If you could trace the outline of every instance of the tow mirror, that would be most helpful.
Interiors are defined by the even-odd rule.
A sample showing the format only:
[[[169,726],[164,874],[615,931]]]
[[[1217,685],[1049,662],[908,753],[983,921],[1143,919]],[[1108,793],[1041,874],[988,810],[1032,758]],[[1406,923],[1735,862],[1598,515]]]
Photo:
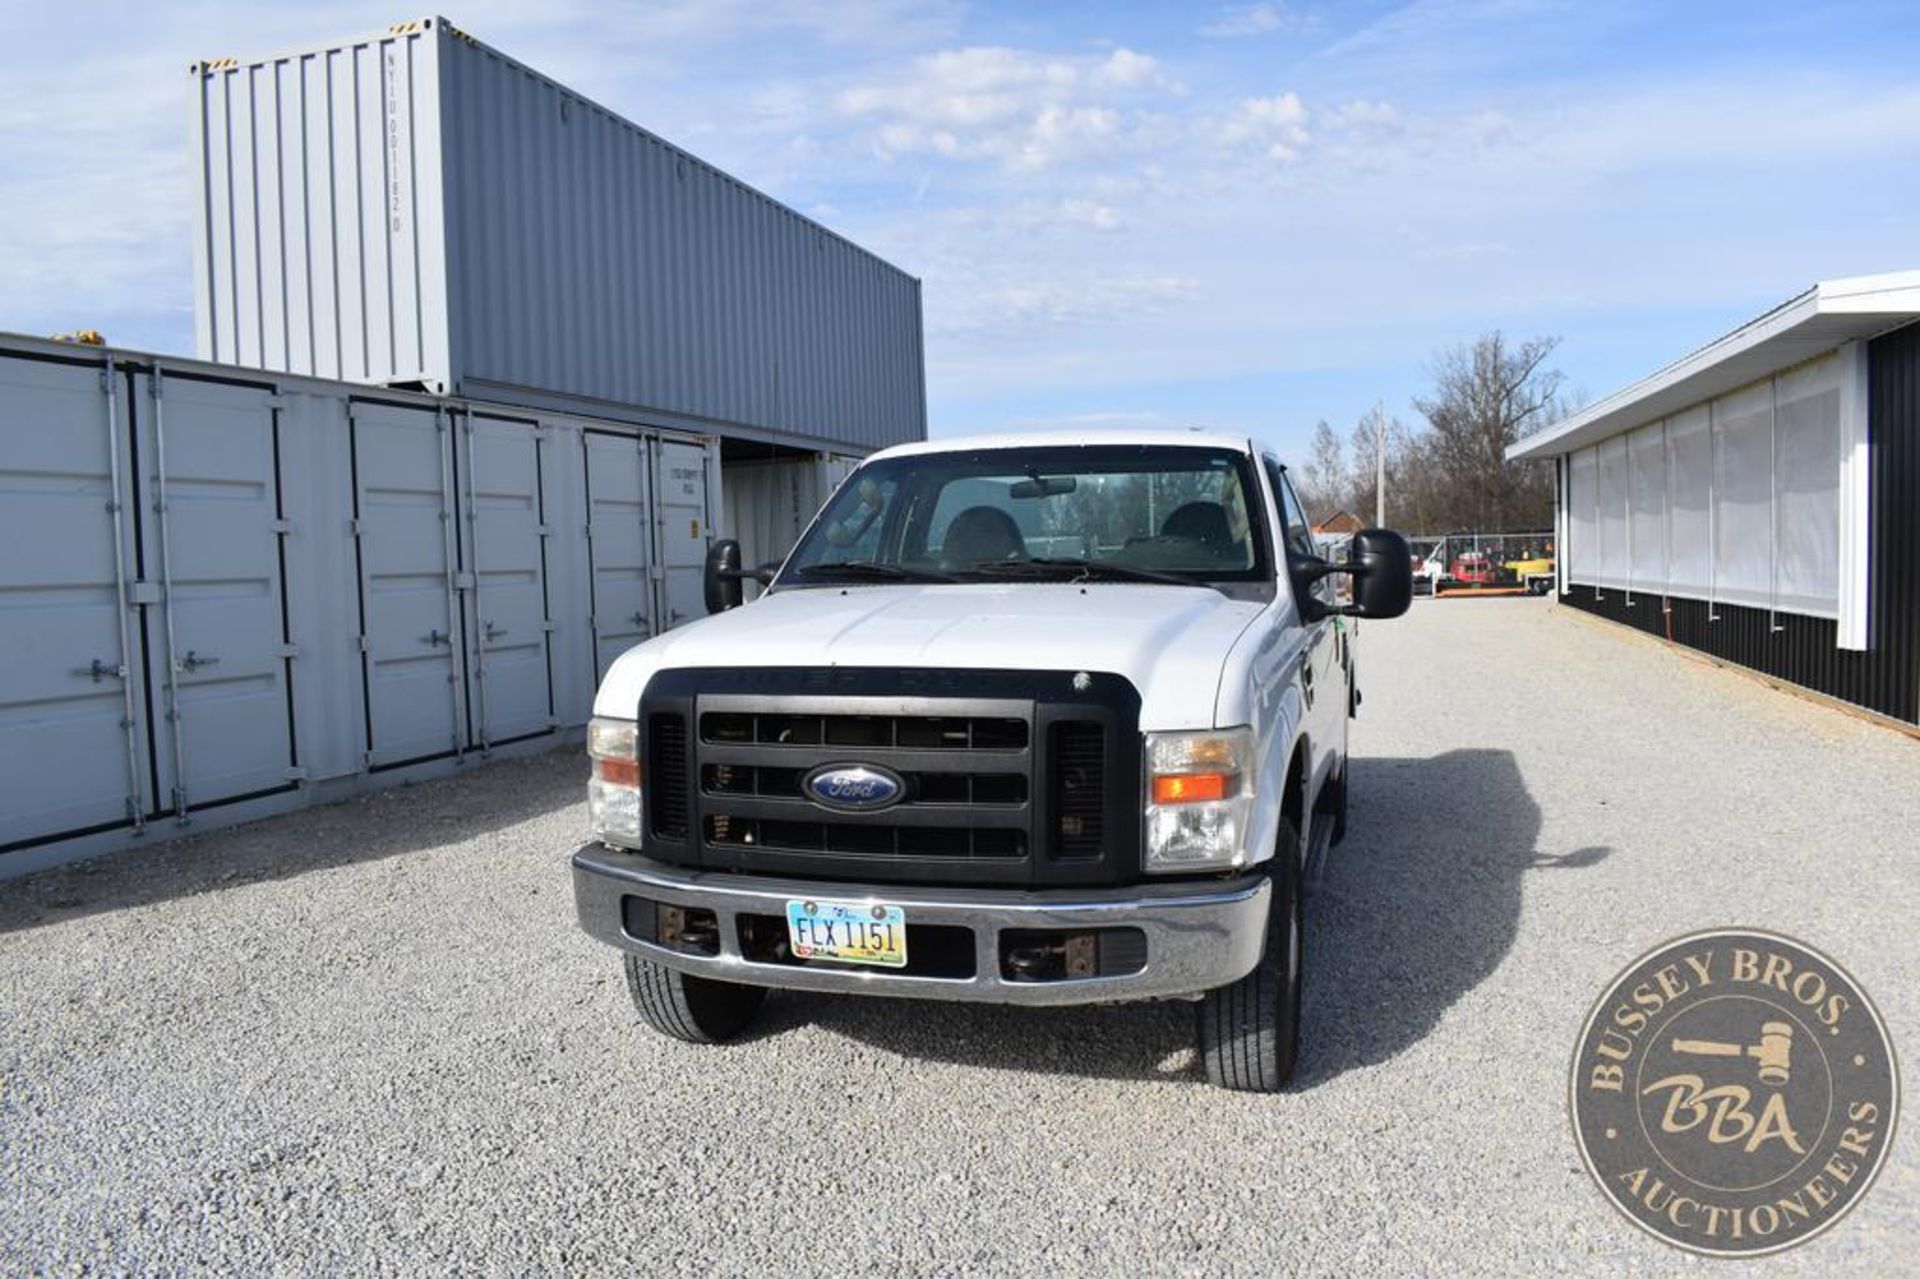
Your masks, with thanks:
[[[1355,534],[1349,549],[1349,560],[1341,569],[1353,575],[1352,603],[1343,610],[1347,615],[1364,618],[1393,618],[1408,612],[1412,597],[1411,551],[1407,541],[1399,532],[1369,527]]]
[[[704,599],[707,610],[711,614],[739,607],[744,601],[744,580],[751,579],[763,586],[769,585],[777,574],[779,566],[777,562],[763,564],[751,570],[741,568],[741,549],[737,540],[721,539],[710,548],[705,562]]]
[[[1310,582],[1335,573],[1351,575],[1351,603],[1336,608],[1316,604],[1311,611],[1317,617],[1336,612],[1350,617],[1387,619],[1404,615],[1412,600],[1412,555],[1405,537],[1388,529],[1367,528],[1355,534],[1348,548],[1348,560],[1339,564],[1309,560],[1305,575]]]
[[[708,614],[714,614],[738,607],[744,602],[743,573],[741,569],[741,546],[735,539],[722,539],[714,543],[709,550],[705,562],[704,599]]]

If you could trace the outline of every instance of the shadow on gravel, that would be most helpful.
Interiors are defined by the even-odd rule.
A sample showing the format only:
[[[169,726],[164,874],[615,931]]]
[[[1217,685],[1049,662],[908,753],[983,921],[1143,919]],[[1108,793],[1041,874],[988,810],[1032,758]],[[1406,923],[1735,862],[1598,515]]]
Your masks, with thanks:
[[[1586,847],[1556,857],[1539,854],[1540,811],[1527,791],[1511,752],[1490,750],[1455,750],[1425,759],[1355,757],[1351,763],[1353,794],[1348,836],[1331,857],[1320,890],[1309,902],[1303,1056],[1296,1086],[1313,1088],[1351,1069],[1387,1061],[1427,1036],[1449,1008],[1497,968],[1516,938],[1525,875],[1532,870],[1584,868],[1598,863],[1612,850]]]
[[[1582,869],[1606,858],[1609,848],[1584,848],[1554,857],[1536,851],[1541,818],[1509,751],[1463,749],[1424,759],[1353,759],[1353,803],[1347,839],[1331,855],[1322,885],[1309,902],[1303,1051],[1294,1088],[1311,1089],[1351,1069],[1388,1060],[1429,1035],[1447,1009],[1496,969],[1516,938],[1524,875],[1537,869]],[[785,993],[770,1002],[760,1034],[777,1035],[812,1025],[890,1053],[964,1065],[1099,1078],[1198,1081],[1193,1005],[1183,1002],[1043,1010]]]
[[[585,757],[579,749],[563,748],[546,754],[486,764],[450,778],[380,792],[188,838],[134,848],[0,884],[0,934],[130,907],[138,907],[255,882],[291,878],[311,871],[402,856],[462,840],[584,801]]]
[[[1196,1078],[1192,1053],[1196,1025],[1193,1005],[1181,1001],[1047,1009],[858,997],[783,991],[770,1000],[754,1037],[823,1030],[902,1057],[993,1069],[1107,1079],[1191,1081]]]

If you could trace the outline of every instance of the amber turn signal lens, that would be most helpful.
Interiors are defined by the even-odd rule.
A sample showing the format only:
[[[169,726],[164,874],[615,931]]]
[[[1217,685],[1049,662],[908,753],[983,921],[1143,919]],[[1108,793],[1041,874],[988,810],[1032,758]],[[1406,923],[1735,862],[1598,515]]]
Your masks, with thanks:
[[[1155,804],[1175,804],[1223,800],[1228,794],[1229,775],[1220,773],[1161,775],[1152,778],[1152,799]]]
[[[641,783],[640,765],[636,759],[599,758],[594,760],[595,777],[613,785],[638,788]]]

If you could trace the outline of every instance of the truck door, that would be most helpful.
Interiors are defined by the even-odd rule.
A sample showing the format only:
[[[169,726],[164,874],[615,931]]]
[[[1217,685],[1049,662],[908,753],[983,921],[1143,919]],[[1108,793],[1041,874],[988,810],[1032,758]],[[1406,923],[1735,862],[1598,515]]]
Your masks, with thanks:
[[[1336,619],[1331,613],[1316,620],[1301,619],[1308,632],[1302,670],[1303,694],[1307,702],[1307,725],[1311,754],[1310,762],[1315,789],[1336,770],[1345,751],[1348,701],[1342,637],[1336,629]],[[1268,458],[1269,474],[1279,498],[1284,522],[1283,537],[1289,562],[1318,558],[1310,523],[1282,468]],[[1331,608],[1335,604],[1334,583],[1329,577],[1307,586],[1296,577],[1294,589],[1303,604],[1308,596]]]

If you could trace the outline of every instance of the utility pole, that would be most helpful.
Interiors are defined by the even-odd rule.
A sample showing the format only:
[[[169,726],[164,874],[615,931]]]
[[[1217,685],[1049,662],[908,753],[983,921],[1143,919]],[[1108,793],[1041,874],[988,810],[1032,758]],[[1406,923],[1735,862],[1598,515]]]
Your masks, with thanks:
[[[1375,434],[1376,468],[1376,498],[1375,527],[1386,527],[1386,416],[1383,403],[1377,400],[1373,414]]]

